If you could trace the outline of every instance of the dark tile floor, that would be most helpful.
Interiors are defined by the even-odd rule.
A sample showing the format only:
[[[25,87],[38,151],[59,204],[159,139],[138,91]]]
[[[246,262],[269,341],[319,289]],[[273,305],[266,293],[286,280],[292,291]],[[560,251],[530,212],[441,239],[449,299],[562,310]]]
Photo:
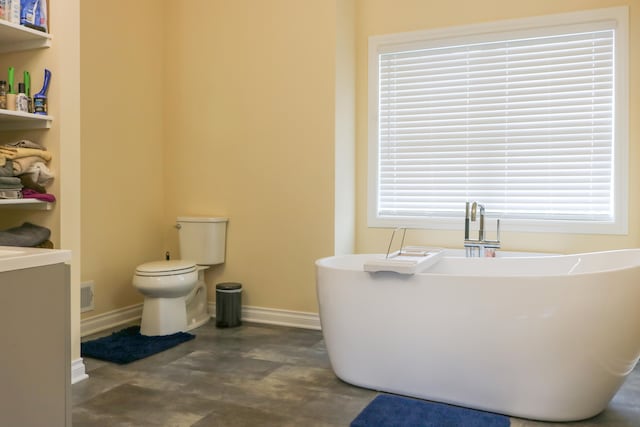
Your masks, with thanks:
[[[74,427],[93,426],[105,427],[118,426],[146,427],[157,426],[261,426],[347,426],[375,396],[376,392],[348,385],[337,379],[331,370],[320,331],[252,324],[228,329],[216,329],[213,321],[193,331],[196,339],[145,359],[123,366],[84,358],[89,378],[72,386]],[[511,427],[577,426],[640,427],[640,367],[637,367],[606,410],[597,417],[582,422],[555,424],[512,418]]]

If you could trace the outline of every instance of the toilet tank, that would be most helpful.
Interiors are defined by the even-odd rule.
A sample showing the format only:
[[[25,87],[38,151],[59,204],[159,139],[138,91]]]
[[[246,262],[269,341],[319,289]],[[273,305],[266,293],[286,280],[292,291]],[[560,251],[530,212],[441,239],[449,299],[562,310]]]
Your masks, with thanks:
[[[186,260],[190,260],[200,265],[213,265],[223,263],[225,259],[226,233],[227,218],[205,217],[177,217],[177,225],[179,238],[180,258]]]

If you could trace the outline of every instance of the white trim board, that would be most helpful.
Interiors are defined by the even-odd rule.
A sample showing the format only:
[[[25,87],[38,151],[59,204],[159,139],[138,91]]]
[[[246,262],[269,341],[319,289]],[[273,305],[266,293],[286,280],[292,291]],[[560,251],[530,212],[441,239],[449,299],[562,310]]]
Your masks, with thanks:
[[[242,321],[251,322],[262,324],[269,324],[316,330],[321,330],[319,315],[314,313],[259,307],[251,306],[242,306],[241,317]],[[215,318],[215,303],[209,305],[209,313]]]
[[[89,335],[111,328],[128,323],[139,321],[142,315],[142,304],[138,304],[126,307],[83,319],[81,321],[81,337]]]
[[[321,330],[319,315],[316,313],[248,306],[242,306],[241,318],[243,322],[250,322],[285,326],[306,329]],[[142,314],[142,304],[136,304],[81,320],[81,337],[89,335],[125,324],[140,321]],[[82,357],[71,361],[71,383],[74,384],[89,377],[86,372]],[[216,307],[214,302],[208,302],[208,311],[212,318],[215,318]]]
[[[319,315],[315,313],[250,306],[242,306],[242,311],[241,315],[242,321],[251,322],[262,324],[268,324],[316,330],[321,330]],[[142,304],[137,304],[87,318],[81,320],[81,335],[82,337],[125,324],[129,323],[133,323],[140,320],[142,315]],[[208,310],[211,317],[215,317],[215,302],[208,302]]]
[[[85,366],[82,357],[71,361],[71,384],[74,384],[88,378],[88,376],[86,373]]]

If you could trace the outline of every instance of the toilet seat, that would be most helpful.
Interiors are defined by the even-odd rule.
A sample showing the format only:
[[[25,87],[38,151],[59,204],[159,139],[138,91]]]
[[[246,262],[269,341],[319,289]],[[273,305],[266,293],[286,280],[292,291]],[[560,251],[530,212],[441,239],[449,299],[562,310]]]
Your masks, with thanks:
[[[137,276],[152,277],[165,276],[180,275],[190,273],[196,271],[196,266],[195,262],[186,260],[168,260],[164,261],[154,261],[143,264],[137,267],[135,273]]]

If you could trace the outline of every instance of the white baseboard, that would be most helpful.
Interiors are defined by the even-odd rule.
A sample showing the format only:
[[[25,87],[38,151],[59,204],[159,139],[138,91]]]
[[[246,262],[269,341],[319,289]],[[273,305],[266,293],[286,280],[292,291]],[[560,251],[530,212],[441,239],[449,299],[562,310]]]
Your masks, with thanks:
[[[242,321],[286,326],[306,329],[321,330],[319,315],[314,313],[250,306],[242,306]],[[138,304],[115,310],[92,317],[81,320],[81,335],[82,337],[121,325],[138,321],[141,319],[142,311],[142,304]],[[208,305],[209,314],[215,318],[215,302],[209,302]]]
[[[319,315],[316,313],[248,306],[242,306],[241,317],[242,321],[285,326],[306,329],[321,330]],[[140,321],[142,314],[142,304],[137,304],[98,315],[81,320],[81,333],[82,337],[125,324]],[[84,361],[80,358],[72,361],[71,370],[71,383],[74,384],[87,378]],[[208,310],[211,317],[215,318],[216,307],[215,302],[208,302]]]
[[[314,313],[259,307],[251,306],[242,306],[241,313],[241,317],[242,321],[264,324],[269,324],[316,330],[321,330],[319,315]],[[209,312],[214,318],[216,310],[215,303],[209,303]]]
[[[125,324],[135,322],[140,320],[142,315],[142,304],[138,304],[126,307],[91,317],[87,318],[81,320],[81,325],[80,329],[82,337]]]
[[[85,366],[82,358],[78,358],[71,362],[71,384],[74,384],[88,378],[85,370]]]

